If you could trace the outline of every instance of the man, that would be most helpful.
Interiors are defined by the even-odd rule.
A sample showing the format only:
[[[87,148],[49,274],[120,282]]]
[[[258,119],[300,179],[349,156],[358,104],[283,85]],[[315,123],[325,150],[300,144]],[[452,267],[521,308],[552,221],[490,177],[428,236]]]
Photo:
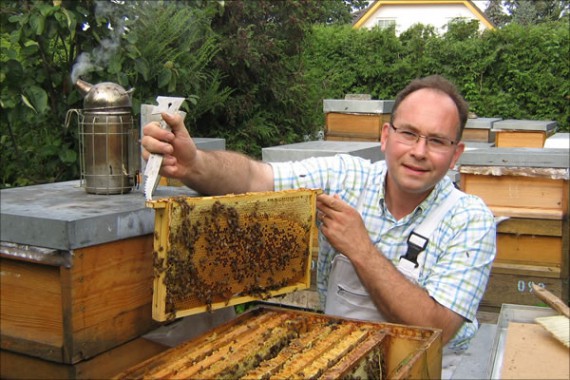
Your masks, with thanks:
[[[412,276],[398,269],[402,258],[408,251],[408,237],[423,221],[430,218],[446,198],[458,192],[446,174],[455,164],[465,148],[460,140],[467,118],[468,107],[453,85],[441,76],[432,76],[411,82],[396,98],[390,123],[382,126],[381,145],[386,160],[376,163],[346,155],[283,163],[263,163],[234,152],[204,152],[197,149],[179,117],[163,115],[173,132],[162,131],[155,122],[144,127],[143,156],[146,160],[150,152],[165,154],[161,171],[163,175],[179,179],[189,187],[204,194],[220,194],[278,190],[302,187],[323,189],[317,200],[318,217],[322,236],[318,266],[318,287],[327,313],[357,318],[441,328],[443,342],[450,351],[463,350],[477,329],[476,312],[486,286],[495,251],[495,225],[493,215],[478,197],[461,193],[432,233],[425,249],[412,263]]]

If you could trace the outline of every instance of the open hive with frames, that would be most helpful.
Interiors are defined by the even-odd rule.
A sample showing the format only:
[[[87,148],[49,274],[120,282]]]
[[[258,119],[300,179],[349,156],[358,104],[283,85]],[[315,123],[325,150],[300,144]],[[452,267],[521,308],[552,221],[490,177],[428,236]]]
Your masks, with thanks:
[[[317,231],[315,221],[317,190],[300,189],[275,192],[266,192],[207,197],[174,197],[147,202],[147,206],[155,209],[155,222],[153,263],[154,269],[153,318],[159,322],[224,307],[283,294],[310,287],[310,264],[314,247],[311,243]]]
[[[441,330],[392,324],[357,321],[311,313],[275,308],[262,307],[251,310],[224,324],[196,338],[169,349],[118,374],[114,379],[340,379],[441,379]]]

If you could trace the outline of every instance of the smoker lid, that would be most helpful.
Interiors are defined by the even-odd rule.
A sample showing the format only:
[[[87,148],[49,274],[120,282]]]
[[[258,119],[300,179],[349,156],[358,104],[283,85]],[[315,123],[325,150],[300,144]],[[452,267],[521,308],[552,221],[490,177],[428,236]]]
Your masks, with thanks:
[[[109,82],[101,82],[93,86],[86,95],[84,99],[84,109],[123,108],[132,106],[131,95],[132,90],[127,91],[121,86],[115,83]]]

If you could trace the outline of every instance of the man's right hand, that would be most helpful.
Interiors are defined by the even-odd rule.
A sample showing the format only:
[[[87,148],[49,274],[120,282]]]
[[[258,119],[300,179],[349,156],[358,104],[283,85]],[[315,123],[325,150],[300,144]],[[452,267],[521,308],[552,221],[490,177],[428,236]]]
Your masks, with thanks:
[[[194,165],[198,155],[198,151],[184,124],[183,119],[180,115],[174,114],[162,113],[162,119],[172,128],[171,132],[161,128],[159,122],[154,121],[149,123],[143,127],[143,136],[141,140],[143,160],[147,161],[151,153],[163,154],[163,159],[160,174],[166,177],[178,179],[184,181],[188,178],[190,170]]]
[[[172,128],[171,132],[161,129],[158,122],[151,122],[143,127],[143,136],[141,140],[143,159],[148,160],[151,153],[163,154],[163,159],[160,174],[164,176],[179,180],[189,187],[203,194],[212,195],[258,191],[273,191],[273,172],[270,165],[250,158],[242,154],[229,151],[203,151],[198,149],[189,134],[180,115],[173,115],[162,113],[163,120]]]

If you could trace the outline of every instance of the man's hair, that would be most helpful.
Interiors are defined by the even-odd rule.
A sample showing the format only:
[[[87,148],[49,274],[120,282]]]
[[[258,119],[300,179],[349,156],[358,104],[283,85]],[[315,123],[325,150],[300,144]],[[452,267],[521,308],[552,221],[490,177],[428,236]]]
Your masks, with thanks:
[[[445,94],[450,97],[456,106],[458,112],[460,123],[457,139],[460,140],[468,118],[468,105],[454,84],[442,76],[440,75],[432,75],[422,78],[413,80],[401,91],[397,95],[393,108],[390,122],[393,123],[397,113],[400,103],[410,94],[421,89],[429,89],[444,93]]]

